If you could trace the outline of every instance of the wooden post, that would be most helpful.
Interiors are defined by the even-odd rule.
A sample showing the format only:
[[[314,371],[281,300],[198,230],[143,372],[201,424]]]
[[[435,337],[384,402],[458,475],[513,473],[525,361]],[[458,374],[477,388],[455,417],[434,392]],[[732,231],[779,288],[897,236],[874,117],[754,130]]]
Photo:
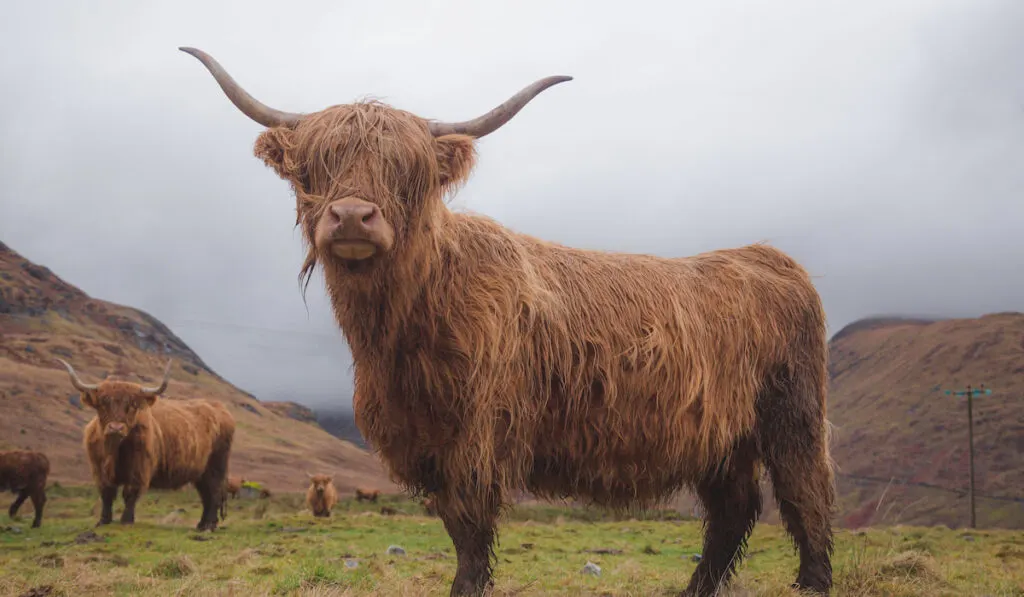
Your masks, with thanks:
[[[975,530],[976,526],[975,476],[974,452],[973,439],[973,396],[974,392],[971,386],[967,386],[967,405],[968,425],[969,447],[969,496],[970,518],[970,528]],[[981,387],[981,393],[985,392],[983,383]]]
[[[969,451],[969,497],[970,519],[970,528],[976,528],[975,472],[974,456],[973,433],[973,396],[976,394],[981,395],[992,394],[991,390],[986,388],[983,383],[976,389],[968,385],[965,391],[956,391],[946,390],[946,395],[965,395],[967,399],[968,431]]]

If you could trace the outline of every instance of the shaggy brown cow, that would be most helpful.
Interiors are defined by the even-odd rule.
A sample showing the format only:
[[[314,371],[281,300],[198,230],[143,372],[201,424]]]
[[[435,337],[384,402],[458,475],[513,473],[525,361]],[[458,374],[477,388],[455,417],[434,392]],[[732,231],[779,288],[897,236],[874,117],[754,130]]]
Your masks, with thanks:
[[[243,484],[245,481],[245,477],[241,478],[232,476],[228,476],[226,482],[226,494],[232,498],[238,498]]]
[[[40,527],[43,514],[44,506],[47,500],[45,490],[47,480],[50,469],[50,464],[46,455],[40,452],[21,450],[0,451],[0,492],[8,490],[18,495],[9,508],[9,516],[13,519],[26,499],[31,499],[34,510],[34,516],[32,528]]]
[[[161,383],[156,387],[144,387],[128,381],[109,377],[97,384],[85,384],[69,363],[58,359],[66,368],[73,386],[81,392],[81,402],[98,413],[84,429],[84,446],[103,502],[98,526],[112,522],[112,509],[119,485],[123,487],[124,510],[119,522],[126,524],[134,523],[136,502],[148,488],[176,490],[191,482],[202,499],[203,511],[197,530],[215,530],[218,521],[217,510],[223,510],[225,481],[235,428],[234,419],[225,406],[218,402],[200,399],[184,401],[157,400],[168,386],[171,364],[168,360]]]
[[[422,500],[421,504],[427,516],[437,516],[437,510],[433,498],[428,497]]]
[[[731,577],[763,505],[754,469],[761,461],[772,478],[782,517],[800,552],[797,585],[824,593],[831,587],[833,480],[826,415],[827,351],[825,312],[809,274],[788,255],[761,243],[678,259],[574,249],[511,231],[483,216],[449,211],[443,197],[467,180],[475,159],[474,141],[504,125],[537,93],[570,77],[540,79],[486,115],[464,123],[437,123],[375,101],[333,106],[311,114],[285,113],[265,106],[246,93],[208,54],[182,47],[205,65],[237,108],[267,129],[256,140],[254,153],[292,185],[297,201],[297,220],[309,249],[300,276],[307,279],[320,263],[335,316],[350,346],[355,368],[357,425],[398,480],[411,490],[432,495],[458,555],[452,595],[480,595],[491,585],[496,520],[518,489],[546,498],[572,496],[616,509],[654,506],[687,486],[694,488],[707,510],[704,552],[687,588],[690,594],[711,595]]]
[[[306,500],[309,507],[315,517],[327,517],[331,516],[331,511],[338,500],[337,492],[333,484],[331,476],[325,475],[314,475],[307,473],[310,479],[311,484],[307,491]]]
[[[378,490],[361,489],[357,488],[355,491],[356,500],[360,502],[365,501],[373,503],[377,502],[381,492]]]

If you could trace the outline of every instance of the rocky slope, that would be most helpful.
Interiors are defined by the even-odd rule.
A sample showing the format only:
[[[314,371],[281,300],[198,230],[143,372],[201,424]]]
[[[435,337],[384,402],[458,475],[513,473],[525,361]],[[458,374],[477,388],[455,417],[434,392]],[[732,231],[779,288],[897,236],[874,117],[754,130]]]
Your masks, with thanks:
[[[396,492],[377,460],[363,449],[324,432],[308,409],[294,403],[264,403],[218,376],[166,326],[144,312],[90,297],[43,266],[30,262],[0,242],[0,450],[18,447],[43,450],[51,459],[51,478],[63,482],[89,482],[89,472],[81,445],[82,430],[94,413],[82,406],[63,369],[54,359],[60,357],[70,362],[86,380],[98,380],[108,372],[128,373],[129,378],[153,383],[168,358],[174,359],[167,399],[212,398],[227,403],[238,424],[230,471],[259,481],[275,491],[299,491],[307,485],[306,473],[333,473],[340,491],[347,492],[358,486],[370,486]]]

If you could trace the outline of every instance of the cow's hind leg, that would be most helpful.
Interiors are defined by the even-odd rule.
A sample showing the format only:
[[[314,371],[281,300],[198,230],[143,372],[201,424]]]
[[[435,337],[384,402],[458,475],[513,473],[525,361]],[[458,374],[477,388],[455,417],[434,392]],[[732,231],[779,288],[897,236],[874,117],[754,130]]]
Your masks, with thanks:
[[[765,394],[758,401],[759,433],[766,465],[771,477],[782,520],[799,551],[800,566],[794,587],[822,594],[828,594],[832,583],[831,557],[833,549],[831,517],[835,499],[832,471],[828,453],[826,424],[818,394],[823,391],[817,384],[791,382],[789,391],[778,391]]]
[[[18,495],[10,507],[8,512],[11,519],[15,518],[20,507],[29,496],[30,492],[29,488],[26,488],[19,491]]]
[[[47,500],[44,487],[38,487],[30,495],[34,509],[34,519],[31,526],[34,528],[40,527],[43,514],[44,506]]]
[[[705,535],[702,558],[692,576],[684,595],[698,597],[713,596],[728,583],[746,548],[746,542],[761,512],[762,498],[755,471],[759,463],[756,442],[748,438],[738,443],[728,460],[697,485],[696,491],[705,512]]]
[[[218,524],[218,512],[225,500],[226,480],[228,465],[229,449],[222,449],[214,452],[209,459],[205,472],[195,484],[197,490],[200,495],[203,506],[203,512],[197,527],[199,531],[214,531]]]

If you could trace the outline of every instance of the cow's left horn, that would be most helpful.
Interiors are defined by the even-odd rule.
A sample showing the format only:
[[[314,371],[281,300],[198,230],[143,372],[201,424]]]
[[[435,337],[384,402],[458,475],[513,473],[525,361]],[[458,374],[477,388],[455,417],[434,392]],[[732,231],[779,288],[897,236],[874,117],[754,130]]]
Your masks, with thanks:
[[[482,137],[493,132],[505,124],[521,110],[526,104],[543,91],[556,84],[573,80],[572,76],[552,76],[539,80],[523,89],[508,100],[484,115],[472,120],[456,123],[449,123],[434,121],[429,122],[430,130],[434,137],[450,134],[463,134],[478,138]]]
[[[238,109],[253,120],[266,127],[285,126],[292,126],[297,123],[302,116],[301,114],[280,111],[269,107],[255,99],[240,86],[213,57],[198,49],[189,47],[179,47],[179,50],[192,55],[202,62],[213,76],[227,96]]]
[[[69,374],[73,386],[80,391],[84,392],[93,391],[98,388],[98,384],[87,384],[81,381],[77,374],[71,365],[61,359],[55,359],[65,366]]]
[[[172,360],[169,359],[165,368],[162,381],[160,385],[155,387],[142,387],[140,391],[143,395],[157,396],[161,394],[166,390],[169,380],[169,375],[172,363]]]

